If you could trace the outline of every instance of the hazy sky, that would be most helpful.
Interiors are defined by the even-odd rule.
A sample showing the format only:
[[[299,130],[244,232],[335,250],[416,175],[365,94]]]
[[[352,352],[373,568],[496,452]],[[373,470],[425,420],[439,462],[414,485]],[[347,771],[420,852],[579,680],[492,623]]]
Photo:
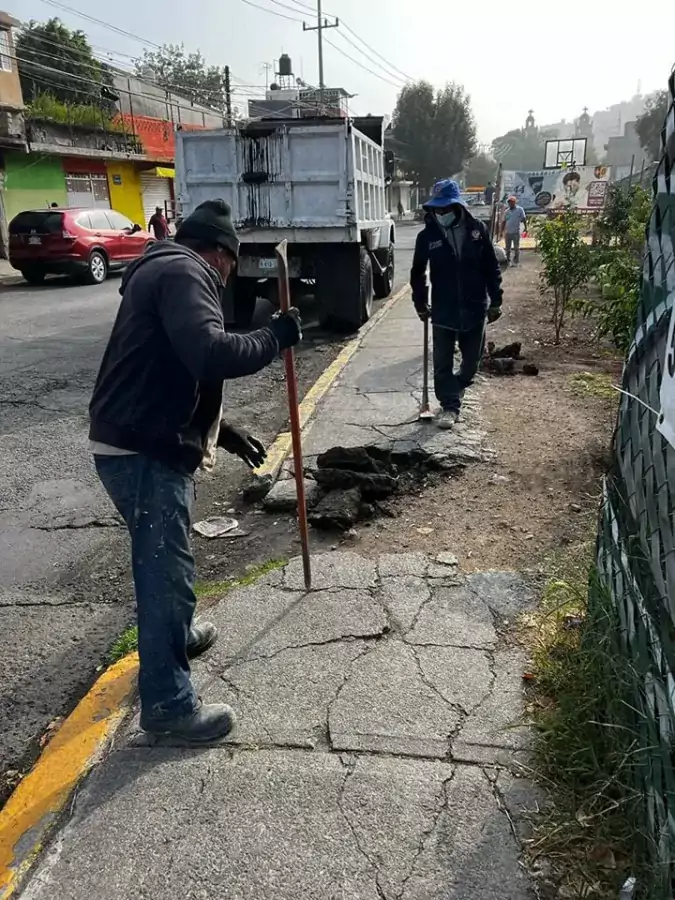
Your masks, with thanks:
[[[383,76],[380,80],[330,46],[324,48],[325,81],[328,86],[341,86],[358,95],[352,103],[356,113],[391,114],[403,78],[391,66],[414,78],[425,78],[439,86],[449,79],[463,84],[471,96],[481,142],[486,142],[523,122],[531,107],[539,124],[577,117],[584,105],[593,111],[634,95],[640,82],[643,94],[665,86],[675,58],[672,29],[665,25],[673,16],[672,0],[653,0],[640,16],[626,1],[599,8],[597,4],[560,4],[529,0],[520,2],[424,0],[323,0],[325,13],[339,16],[353,31],[342,28],[325,32],[326,38],[358,62]],[[263,62],[276,60],[282,51],[292,55],[295,73],[314,83],[318,81],[316,33],[302,33],[303,17],[309,24],[314,0],[250,0],[266,9],[301,21],[290,21],[246,4],[244,0],[113,0],[63,0],[68,5],[153,43],[183,42],[191,50],[199,48],[211,64],[230,65],[234,77],[247,84],[264,85]],[[5,0],[4,9],[23,21],[57,16],[69,26],[82,28],[96,47],[139,56],[145,44],[88,21],[43,0]],[[386,59],[390,67],[365,48],[362,54],[346,38],[360,46],[354,32]],[[636,26],[644,23],[643,33],[636,35]]]

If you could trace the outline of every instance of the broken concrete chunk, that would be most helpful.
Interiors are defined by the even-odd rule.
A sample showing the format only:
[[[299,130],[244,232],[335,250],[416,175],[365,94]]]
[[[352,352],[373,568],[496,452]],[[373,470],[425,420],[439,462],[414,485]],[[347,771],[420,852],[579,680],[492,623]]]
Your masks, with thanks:
[[[263,500],[263,506],[270,511],[287,512],[295,512],[297,508],[297,490],[295,478],[289,478],[282,481],[278,481]],[[315,505],[319,496],[319,488],[315,481],[304,478],[305,497],[308,508]]]
[[[317,458],[317,468],[322,469],[343,469],[355,472],[363,472],[378,473],[382,472],[382,467],[375,457],[370,451],[374,448],[364,447],[354,447],[350,448],[340,447],[334,447],[321,454]],[[387,451],[380,451],[379,457],[384,463],[383,454]]]
[[[359,520],[362,508],[361,492],[357,487],[337,493],[332,493],[324,496],[308,514],[308,520],[314,527],[322,529],[335,529],[346,530]]]
[[[336,468],[319,468],[314,472],[314,477],[317,483],[327,490],[345,490],[356,487],[361,489],[363,499],[383,499],[391,495],[397,488],[398,480],[391,475],[347,470]]]

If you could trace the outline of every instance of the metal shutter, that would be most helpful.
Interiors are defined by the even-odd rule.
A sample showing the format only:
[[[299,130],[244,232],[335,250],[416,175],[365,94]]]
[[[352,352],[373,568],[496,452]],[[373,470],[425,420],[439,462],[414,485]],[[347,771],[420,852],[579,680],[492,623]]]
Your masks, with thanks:
[[[168,178],[160,177],[148,172],[140,172],[140,180],[145,220],[142,227],[147,228],[148,222],[158,206],[165,212],[165,201],[171,202],[171,195],[169,182]]]

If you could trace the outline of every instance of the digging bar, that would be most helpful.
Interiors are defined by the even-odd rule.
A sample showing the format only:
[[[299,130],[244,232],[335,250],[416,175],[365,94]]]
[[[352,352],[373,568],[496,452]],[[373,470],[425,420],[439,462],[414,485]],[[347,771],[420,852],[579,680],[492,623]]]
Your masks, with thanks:
[[[424,328],[423,365],[423,380],[422,403],[421,409],[417,418],[422,421],[428,421],[434,418],[429,405],[429,319],[425,318],[423,324]]]
[[[304,474],[298,400],[298,392],[293,349],[289,348],[283,352],[284,359],[289,408],[290,425],[297,496],[297,505],[298,519],[301,542],[304,581],[307,592],[311,589],[311,569],[307,512],[304,484]],[[284,240],[275,247],[277,262],[280,306],[281,312],[287,312],[290,306],[290,294],[287,255],[287,241]]]

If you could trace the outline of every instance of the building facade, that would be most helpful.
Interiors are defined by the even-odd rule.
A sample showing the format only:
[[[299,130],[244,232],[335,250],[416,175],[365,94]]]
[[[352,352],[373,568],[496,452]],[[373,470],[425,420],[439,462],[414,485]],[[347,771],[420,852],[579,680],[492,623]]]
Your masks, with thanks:
[[[0,253],[6,256],[6,225],[22,210],[53,205],[113,208],[144,228],[157,206],[165,210],[170,218],[174,207],[173,186],[176,130],[223,127],[223,115],[193,104],[190,100],[126,73],[115,72],[113,80],[116,99],[112,110],[102,100],[100,109],[92,107],[90,122],[72,121],[68,106],[64,104],[59,120],[42,115],[39,108],[24,104],[16,64],[12,31],[21,24],[0,11]]]

